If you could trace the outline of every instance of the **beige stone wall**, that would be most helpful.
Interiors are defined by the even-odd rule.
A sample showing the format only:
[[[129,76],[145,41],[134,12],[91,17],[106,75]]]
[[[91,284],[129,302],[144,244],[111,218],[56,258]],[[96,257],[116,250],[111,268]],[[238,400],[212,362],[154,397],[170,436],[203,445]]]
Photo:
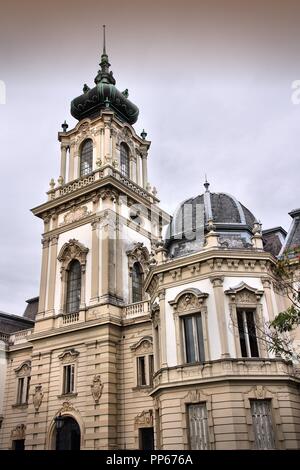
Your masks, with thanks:
[[[12,350],[9,352],[7,368],[6,381],[4,397],[4,405],[3,410],[4,417],[0,434],[0,449],[12,449],[12,444],[11,433],[17,426],[26,425],[28,408],[24,405],[18,406],[16,408],[17,394],[17,379],[15,371],[23,362],[31,359],[31,348],[27,347],[22,349]]]
[[[186,411],[186,405],[190,403],[206,402],[208,410],[208,420],[210,432],[211,448],[217,450],[254,449],[254,440],[252,420],[249,405],[249,398],[271,398],[273,418],[276,440],[276,448],[281,449],[300,449],[300,405],[299,388],[287,384],[275,385],[271,382],[262,382],[263,395],[259,397],[260,389],[256,389],[256,382],[250,381],[246,384],[242,382],[234,384],[226,381],[218,384],[206,384],[202,386],[186,387],[162,391],[158,396],[160,407],[160,433],[163,450],[182,449],[189,449],[189,436]]]
[[[151,388],[147,387],[142,388],[137,386],[136,357],[143,354],[140,350],[135,351],[131,349],[142,337],[152,336],[152,327],[150,321],[141,323],[133,324],[122,329],[122,339],[117,362],[118,378],[118,394],[119,398],[118,411],[118,448],[129,449],[138,449],[139,445],[138,434],[139,436],[138,425],[135,421],[138,415],[144,411],[153,410],[153,400],[149,395]],[[152,348],[147,352],[152,353]]]

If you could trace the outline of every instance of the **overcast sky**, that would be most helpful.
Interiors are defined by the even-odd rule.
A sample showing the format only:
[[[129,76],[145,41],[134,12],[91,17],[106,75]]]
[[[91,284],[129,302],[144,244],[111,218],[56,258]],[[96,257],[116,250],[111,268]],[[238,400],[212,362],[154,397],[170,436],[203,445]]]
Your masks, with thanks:
[[[300,79],[300,1],[207,1],[195,0],[175,1],[115,0],[111,2],[101,0],[71,1],[52,0],[43,2],[11,0],[0,8],[0,79],[6,83],[6,105],[0,105],[1,205],[1,221],[0,310],[20,314],[25,308],[25,299],[38,295],[40,270],[42,222],[31,214],[30,209],[45,201],[50,179],[59,177],[60,151],[57,134],[64,119],[72,126],[76,123],[69,113],[70,101],[81,93],[83,84],[93,85],[101,53],[100,25],[107,23],[107,49],[119,90],[129,89],[129,97],[141,110],[135,128],[139,134],[144,127],[152,143],[149,158],[149,181],[157,188],[163,209],[173,212],[179,202],[202,192],[205,173],[211,184],[211,191],[231,193],[254,213],[265,229],[280,225],[287,229],[290,224],[289,211],[300,206],[299,170],[300,106],[291,103],[292,81]]]

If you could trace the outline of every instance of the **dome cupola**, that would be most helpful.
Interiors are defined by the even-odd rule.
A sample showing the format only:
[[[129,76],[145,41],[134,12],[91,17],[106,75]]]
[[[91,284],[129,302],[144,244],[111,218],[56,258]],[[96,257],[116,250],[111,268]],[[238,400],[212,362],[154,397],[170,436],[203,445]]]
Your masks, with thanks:
[[[223,248],[243,249],[252,248],[251,238],[253,235],[253,226],[258,223],[251,211],[242,204],[233,196],[229,194],[221,192],[221,193],[210,192],[208,181],[204,182],[205,192],[193,198],[190,198],[182,202],[177,209],[169,226],[165,238],[165,243],[171,256],[182,256],[202,249],[205,245],[205,240],[204,236],[210,231],[215,231],[219,236],[219,246]]]

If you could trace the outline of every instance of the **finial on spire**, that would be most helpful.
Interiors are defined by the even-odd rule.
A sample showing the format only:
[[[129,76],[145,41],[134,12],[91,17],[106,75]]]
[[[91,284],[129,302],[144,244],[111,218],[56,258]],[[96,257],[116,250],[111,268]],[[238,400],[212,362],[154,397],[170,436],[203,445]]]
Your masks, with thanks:
[[[106,25],[103,25],[103,51],[101,57],[100,68],[101,68],[98,72],[97,76],[95,78],[94,82],[97,84],[101,82],[101,83],[105,83],[114,85],[117,83],[116,82],[113,76],[113,73],[109,70],[110,66],[109,59],[106,50]]]
[[[63,132],[66,132],[69,126],[68,125],[66,122],[66,119],[63,124],[61,126],[63,130]]]
[[[209,188],[210,184],[207,180],[207,176],[205,173],[205,181],[204,185],[206,192],[209,192]]]
[[[105,32],[106,25],[103,25],[103,55],[106,55],[106,30]]]

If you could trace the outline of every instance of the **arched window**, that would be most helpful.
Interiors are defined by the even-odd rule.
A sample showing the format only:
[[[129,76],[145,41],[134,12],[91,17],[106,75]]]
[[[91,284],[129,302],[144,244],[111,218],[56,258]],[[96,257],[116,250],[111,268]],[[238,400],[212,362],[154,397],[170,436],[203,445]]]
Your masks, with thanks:
[[[124,176],[129,177],[129,150],[128,146],[124,143],[121,143],[120,148],[120,158],[121,168],[121,172]]]
[[[88,175],[92,172],[93,160],[93,143],[91,139],[86,139],[83,143],[81,147],[80,158],[80,176]]]
[[[69,266],[67,281],[66,309],[66,313],[75,313],[79,311],[80,304],[81,284],[81,266],[78,260],[72,260]]]
[[[132,271],[132,302],[139,302],[143,300],[143,274],[141,268],[140,263],[136,262],[133,264]]]

